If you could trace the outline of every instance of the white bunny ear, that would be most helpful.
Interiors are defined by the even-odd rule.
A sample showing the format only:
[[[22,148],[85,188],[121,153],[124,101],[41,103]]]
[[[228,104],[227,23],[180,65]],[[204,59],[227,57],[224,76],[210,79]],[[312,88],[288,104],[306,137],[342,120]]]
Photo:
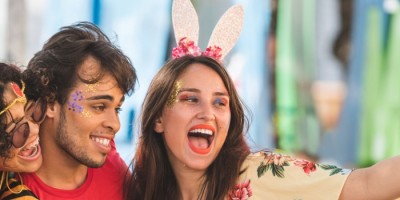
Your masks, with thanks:
[[[239,38],[243,23],[243,19],[244,15],[243,7],[239,5],[235,5],[225,12],[218,22],[214,29],[208,44],[208,47],[217,46],[221,48],[221,61],[234,46]]]
[[[193,41],[196,45],[197,44],[199,35],[199,25],[198,16],[196,12],[194,7],[190,1],[191,0],[173,0],[172,13],[172,20],[175,37],[177,44],[178,44],[181,39],[185,37],[189,40]]]

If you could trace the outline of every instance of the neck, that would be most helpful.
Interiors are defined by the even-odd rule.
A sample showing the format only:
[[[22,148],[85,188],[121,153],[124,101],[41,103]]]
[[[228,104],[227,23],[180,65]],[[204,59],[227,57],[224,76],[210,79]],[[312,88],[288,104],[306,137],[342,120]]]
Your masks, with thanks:
[[[199,171],[187,168],[187,167],[182,165],[182,166],[177,167],[180,169],[174,169],[174,171],[178,184],[181,197],[182,200],[198,200],[201,193],[201,190],[203,186],[205,177],[204,176],[205,172],[203,171]],[[206,197],[204,192],[202,200]]]
[[[56,144],[54,139],[49,132],[43,131],[44,132],[41,136],[40,144],[43,158],[43,162],[36,174],[46,185],[56,188],[66,190],[70,190],[75,189],[82,185],[85,181],[87,176],[88,167],[80,163],[63,150],[60,146]],[[42,131],[47,129],[41,129]]]

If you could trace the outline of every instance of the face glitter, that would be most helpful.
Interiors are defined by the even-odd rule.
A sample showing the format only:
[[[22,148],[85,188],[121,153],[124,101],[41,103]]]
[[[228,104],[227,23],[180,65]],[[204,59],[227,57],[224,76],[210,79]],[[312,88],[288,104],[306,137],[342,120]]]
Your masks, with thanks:
[[[74,92],[73,92],[70,98],[70,99],[72,99],[67,102],[67,106],[68,110],[70,110],[74,112],[82,113],[83,109],[83,106],[78,103],[83,100],[83,98],[82,91],[78,90]]]
[[[86,88],[86,92],[96,92],[97,90],[98,83],[93,83],[95,84],[86,84],[87,90]]]
[[[83,109],[83,111],[81,113],[83,117],[87,118],[91,118],[92,116],[91,112],[90,112],[85,109]]]
[[[175,84],[175,86],[167,102],[167,106],[169,107],[173,106],[174,103],[177,102],[177,97],[179,93],[180,89],[181,90],[183,83],[181,81],[177,81]]]

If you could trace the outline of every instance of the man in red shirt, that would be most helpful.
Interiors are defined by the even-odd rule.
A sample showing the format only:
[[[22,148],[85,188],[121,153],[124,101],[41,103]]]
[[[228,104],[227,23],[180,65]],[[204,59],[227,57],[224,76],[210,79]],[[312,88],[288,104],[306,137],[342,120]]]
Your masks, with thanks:
[[[128,168],[115,149],[114,137],[120,126],[118,112],[124,100],[124,94],[132,94],[136,80],[136,73],[128,57],[123,54],[121,50],[112,44],[107,36],[95,25],[87,22],[83,22],[64,27],[49,39],[40,51],[34,55],[24,73],[24,80],[26,84],[26,94],[29,99],[36,100],[43,97],[47,102],[46,118],[40,128],[40,144],[43,157],[43,164],[36,173],[28,173],[22,174],[23,182],[41,199],[122,199],[122,187]]]

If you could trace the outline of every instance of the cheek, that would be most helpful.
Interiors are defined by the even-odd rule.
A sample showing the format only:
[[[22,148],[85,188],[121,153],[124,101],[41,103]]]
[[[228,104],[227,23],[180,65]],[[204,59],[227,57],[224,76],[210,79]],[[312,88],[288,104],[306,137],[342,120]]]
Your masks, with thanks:
[[[77,90],[73,92],[72,93],[68,101],[67,102],[67,109],[70,111],[78,113],[82,113],[83,112],[83,108],[82,104],[83,96],[84,93],[82,91],[78,90]]]
[[[18,159],[16,156],[18,154],[18,150],[13,148],[9,151],[9,155],[12,157],[5,159],[7,158],[1,158],[0,161],[0,170],[7,169],[12,171],[15,169],[12,169],[17,167],[17,163]]]
[[[227,113],[221,113],[218,118],[219,118],[219,128],[225,130],[227,132],[229,128],[231,119],[231,113],[229,112],[225,112]]]

